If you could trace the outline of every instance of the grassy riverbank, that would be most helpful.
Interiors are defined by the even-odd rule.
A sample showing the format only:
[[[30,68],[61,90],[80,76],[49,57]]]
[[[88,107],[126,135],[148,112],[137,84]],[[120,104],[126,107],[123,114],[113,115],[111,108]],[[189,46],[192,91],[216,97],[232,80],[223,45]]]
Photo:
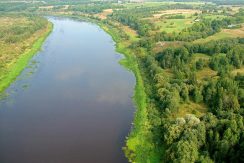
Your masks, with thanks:
[[[128,47],[128,40],[125,40],[120,36],[121,32],[119,29],[102,23],[98,23],[102,29],[112,36],[113,39],[116,43],[116,51],[124,55],[126,57],[120,61],[120,65],[121,64],[133,72],[136,78],[136,84],[134,90],[134,94],[133,99],[136,106],[136,110],[133,124],[133,128],[126,140],[126,145],[123,149],[127,158],[128,158],[130,162],[159,162],[159,157],[155,150],[150,150],[153,148],[150,142],[149,136],[151,134],[148,132],[150,127],[147,116],[147,97],[144,85],[143,79],[138,61],[134,53],[133,49]],[[148,152],[148,156],[143,156],[146,150]]]
[[[9,86],[16,78],[27,65],[29,61],[40,49],[43,43],[52,30],[53,26],[49,21],[45,28],[38,32],[37,36],[39,36],[30,47],[26,48],[22,54],[18,55],[18,57],[12,59],[11,63],[9,63],[8,68],[1,76],[0,91],[1,92]]]
[[[132,129],[127,138],[126,139],[126,145],[123,149],[126,156],[130,162],[160,162],[160,153],[152,143],[152,134],[150,130],[151,125],[148,119],[147,101],[148,99],[145,88],[144,81],[141,68],[139,62],[139,60],[136,55],[136,51],[129,46],[140,38],[138,37],[129,30],[127,30],[128,26],[123,26],[125,29],[121,29],[120,27],[107,24],[102,21],[91,18],[86,17],[74,16],[63,15],[63,16],[86,21],[94,23],[98,25],[106,32],[110,35],[116,44],[116,51],[124,55],[125,57],[124,59],[120,60],[120,64],[129,70],[132,71],[136,79],[136,83],[134,89],[134,94],[133,98],[136,108],[133,123]],[[144,53],[144,49],[141,49],[141,52]],[[126,39],[125,36],[129,36]],[[144,154],[147,153],[147,155]]]

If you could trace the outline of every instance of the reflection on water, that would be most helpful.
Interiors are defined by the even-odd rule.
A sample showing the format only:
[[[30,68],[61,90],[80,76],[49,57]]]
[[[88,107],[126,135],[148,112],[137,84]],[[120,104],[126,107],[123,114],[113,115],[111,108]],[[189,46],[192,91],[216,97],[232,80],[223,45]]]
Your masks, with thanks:
[[[5,93],[10,95],[1,100],[0,105],[0,163],[66,163],[114,163],[127,162],[121,149],[124,144],[124,141],[129,132],[134,110],[131,98],[135,81],[133,74],[129,72],[118,64],[119,55],[115,51],[114,43],[112,41],[111,37],[95,25],[89,23],[76,21],[68,19],[63,19],[49,18],[54,24],[54,29],[52,33],[48,38],[43,46],[43,50],[36,55],[32,60],[29,65],[12,85],[7,89]]]

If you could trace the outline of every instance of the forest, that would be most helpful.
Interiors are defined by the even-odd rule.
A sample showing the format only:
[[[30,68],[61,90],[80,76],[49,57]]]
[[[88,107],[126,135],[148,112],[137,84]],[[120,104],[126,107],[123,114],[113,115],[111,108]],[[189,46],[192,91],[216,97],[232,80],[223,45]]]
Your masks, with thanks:
[[[156,105],[157,111],[154,112],[153,116],[163,117],[161,121],[161,125],[158,126],[159,122],[155,122],[155,119],[151,120],[156,133],[152,135],[160,133],[164,133],[162,139],[155,138],[166,148],[165,155],[165,161],[188,162],[205,162],[209,161],[222,162],[239,162],[243,161],[244,144],[243,141],[243,102],[244,98],[243,93],[243,75],[240,74],[232,75],[231,70],[242,67],[244,58],[243,52],[243,46],[238,39],[228,40],[215,41],[204,44],[187,44],[177,48],[167,48],[153,57],[147,56],[144,62],[144,66],[149,75],[148,78],[155,79],[149,83],[153,86],[153,90],[151,97],[154,102],[150,105]],[[199,104],[206,109],[203,116],[197,117],[193,114],[187,114],[183,117],[172,118],[176,113],[181,111],[183,104],[191,105],[191,103]],[[201,80],[197,76],[198,71],[209,68],[217,72],[216,76],[212,77],[207,77]],[[194,55],[198,55],[199,53],[207,55],[209,59],[201,59],[193,61]],[[167,78],[166,70],[171,70],[173,75]],[[193,110],[193,113],[198,114],[198,110]]]
[[[145,6],[136,8],[130,8],[113,12],[104,22],[115,28],[119,28],[112,22],[117,21],[123,24],[119,29],[123,29],[123,25],[127,26],[137,31],[139,39],[135,40],[127,30],[127,38],[121,34],[121,38],[125,40],[131,40],[131,44],[128,46],[137,58],[141,73],[143,77],[144,85],[147,96],[147,106],[146,111],[147,125],[141,133],[138,132],[139,137],[144,137],[144,143],[137,145],[135,150],[131,146],[136,136],[132,135],[128,142],[125,152],[128,158],[133,162],[145,162],[142,160],[148,160],[148,162],[237,162],[244,162],[244,121],[243,117],[244,95],[244,78],[243,70],[244,52],[243,35],[233,38],[217,38],[216,40],[200,41],[206,39],[210,36],[214,36],[219,33],[224,29],[232,28],[232,25],[237,24],[234,28],[241,28],[239,25],[244,23],[244,10],[240,9],[235,13],[228,13],[225,9],[210,5],[184,5],[177,4],[160,7]],[[170,20],[185,19],[190,16],[192,20],[199,20],[178,32],[159,31],[159,28],[155,22],[159,20],[165,21]],[[179,17],[179,14],[168,16],[161,15],[157,20],[148,17],[155,17],[155,13],[162,10],[170,10],[201,10],[201,13],[183,14]],[[164,44],[164,46],[158,49],[158,43]],[[219,20],[220,15],[225,15]]]

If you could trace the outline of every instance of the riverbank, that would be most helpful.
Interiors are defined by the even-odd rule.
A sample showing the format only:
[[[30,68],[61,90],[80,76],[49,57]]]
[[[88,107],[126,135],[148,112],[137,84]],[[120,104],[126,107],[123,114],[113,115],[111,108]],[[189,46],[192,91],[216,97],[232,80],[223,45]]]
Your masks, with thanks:
[[[136,78],[136,82],[133,99],[136,105],[136,109],[134,121],[133,126],[133,128],[126,141],[126,147],[124,147],[124,149],[125,153],[129,160],[130,161],[132,161],[136,158],[133,155],[137,153],[136,146],[138,146],[141,138],[140,137],[142,129],[141,128],[143,125],[144,119],[146,119],[146,94],[144,88],[143,80],[141,75],[140,72],[136,58],[135,58],[130,50],[126,48],[126,47],[121,40],[119,36],[119,32],[114,28],[110,28],[105,25],[101,23],[99,23],[100,27],[110,35],[116,43],[116,51],[124,55],[126,57],[120,61],[121,64],[133,72]]]
[[[22,53],[18,59],[16,59],[15,63],[11,64],[9,70],[6,74],[2,76],[0,86],[0,92],[4,91],[16,78],[23,70],[27,65],[29,61],[41,48],[41,47],[45,40],[51,32],[53,28],[53,26],[51,22],[48,22],[47,26],[42,36],[36,40],[32,46],[24,51],[24,53]]]
[[[134,42],[134,38],[124,31],[116,27],[110,25],[99,20],[86,17],[63,15],[62,16],[90,22],[96,24],[112,37],[112,38],[115,43],[117,53],[118,52],[126,57],[118,62],[134,74],[136,79],[136,83],[134,88],[134,92],[133,99],[136,109],[134,116],[134,119],[132,123],[132,127],[131,131],[125,141],[126,144],[123,150],[129,162],[159,162],[159,158],[158,154],[154,148],[151,141],[150,125],[148,120],[147,103],[148,98],[145,90],[144,81],[138,59],[133,50],[129,47],[130,43]],[[124,37],[122,37],[126,35],[129,37],[126,40]]]
[[[136,80],[136,84],[134,90],[134,94],[133,99],[136,106],[136,110],[134,119],[132,129],[129,135],[126,139],[126,145],[123,149],[127,158],[131,162],[158,162],[160,157],[158,155],[151,142],[150,127],[149,120],[148,122],[147,99],[148,99],[145,88],[144,83],[143,77],[138,60],[133,49],[129,48],[128,44],[128,40],[124,40],[121,36],[122,31],[117,28],[108,25],[101,22],[96,23],[112,37],[116,44],[116,51],[124,55],[126,57],[120,61],[120,64],[124,66],[133,72],[135,76]],[[129,37],[131,42],[134,40]]]

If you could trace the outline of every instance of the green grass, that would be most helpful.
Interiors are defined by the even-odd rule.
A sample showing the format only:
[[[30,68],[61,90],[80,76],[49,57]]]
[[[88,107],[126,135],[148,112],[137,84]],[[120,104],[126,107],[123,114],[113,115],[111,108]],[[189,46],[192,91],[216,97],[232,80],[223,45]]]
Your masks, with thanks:
[[[2,76],[2,79],[0,85],[0,92],[1,92],[9,86],[16,78],[22,71],[27,65],[29,61],[33,56],[34,55],[39,51],[43,43],[49,34],[52,30],[52,25],[50,22],[48,25],[48,31],[41,37],[32,45],[31,49],[28,49],[22,54],[20,56],[13,65],[9,72],[6,74]]]
[[[198,104],[191,101],[187,102],[189,103],[182,103],[178,109],[178,111],[176,113],[172,114],[172,117],[173,119],[181,117],[185,117],[187,113],[188,114],[194,114],[198,117],[200,117],[204,115],[207,111],[207,107],[203,104]]]
[[[137,60],[134,54],[133,56],[133,51],[126,46],[127,44],[120,38],[118,29],[112,27],[108,27],[107,25],[99,23],[100,27],[106,31],[107,33],[111,35],[113,39],[116,43],[116,51],[122,54],[126,57],[120,61],[120,65],[121,64],[133,72],[136,78],[136,84],[134,90],[134,94],[133,98],[136,106],[136,111],[133,123],[133,129],[126,140],[126,146],[124,149],[126,155],[130,162],[159,162],[159,156],[157,152],[150,150],[151,153],[146,152],[145,151],[153,148],[147,138],[148,131],[147,106],[147,96],[145,92],[145,89],[143,80]],[[147,153],[147,156],[142,156],[146,153]]]
[[[200,60],[198,59],[209,60],[210,56],[207,55],[202,53],[195,53],[193,56],[193,60],[194,62]]]
[[[177,32],[183,31],[182,30],[190,27],[195,23],[194,21],[197,17],[192,14],[180,14],[185,16],[185,19],[164,19],[160,21],[156,21],[155,24],[156,26],[160,27],[160,31],[164,31],[168,33]],[[228,16],[217,14],[205,14],[204,13],[203,18],[208,19],[216,19],[216,20],[225,18]],[[169,14],[171,16],[176,15],[178,14]],[[222,37],[220,36],[222,35],[218,36],[216,37]],[[167,15],[164,16],[167,17]]]
[[[237,75],[235,74],[239,73],[243,75],[244,75],[244,66],[241,67],[241,68],[233,70],[231,73],[234,75]]]
[[[219,20],[227,17],[228,16],[217,14],[205,14],[204,13],[203,18],[208,19],[210,19],[215,20],[213,19]]]
[[[194,24],[194,20],[190,18],[185,18],[187,19],[165,19],[159,22],[156,22],[155,25],[160,27],[160,31],[164,31],[168,33],[177,32],[179,32],[186,28],[190,27]]]
[[[181,4],[186,4],[195,6],[199,6],[204,4],[204,2],[179,2],[169,1],[165,1],[167,2],[152,2],[136,3],[127,3],[123,4],[125,8],[130,9],[132,9],[138,7],[157,7],[161,5],[166,5]]]
[[[213,35],[206,38],[195,40],[194,43],[205,43],[211,41],[220,40],[221,39],[230,38],[234,37],[232,35],[224,32],[221,32],[217,33]]]

